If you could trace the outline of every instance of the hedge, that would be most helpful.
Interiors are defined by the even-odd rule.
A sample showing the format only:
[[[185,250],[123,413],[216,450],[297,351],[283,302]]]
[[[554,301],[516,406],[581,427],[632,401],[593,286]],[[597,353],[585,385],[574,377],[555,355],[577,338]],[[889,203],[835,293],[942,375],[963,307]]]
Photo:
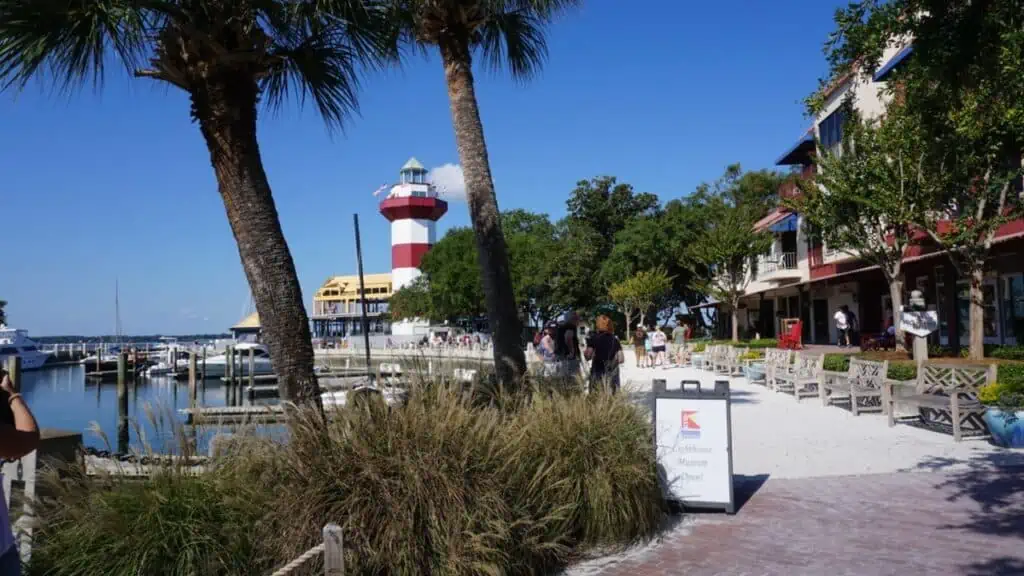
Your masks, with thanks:
[[[730,340],[717,340],[710,343],[712,345],[718,345],[735,346],[753,349],[761,349],[774,348],[778,347],[778,339],[755,339],[746,341],[734,342]]]
[[[1024,364],[1010,363],[1003,363],[998,365],[997,378],[999,382],[1024,386]],[[912,380],[916,378],[916,364],[909,361],[904,362],[890,362],[888,367],[887,378],[895,380]],[[824,370],[843,372],[848,371],[850,355],[838,354],[826,354],[824,361]]]

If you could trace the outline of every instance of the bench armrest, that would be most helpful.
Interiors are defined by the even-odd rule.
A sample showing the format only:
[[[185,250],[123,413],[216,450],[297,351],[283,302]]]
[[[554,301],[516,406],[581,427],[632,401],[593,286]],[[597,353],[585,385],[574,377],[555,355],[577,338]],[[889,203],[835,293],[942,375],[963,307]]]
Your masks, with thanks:
[[[890,387],[894,390],[899,389],[912,389],[916,388],[917,380],[895,380],[886,378],[884,381],[884,385]]]

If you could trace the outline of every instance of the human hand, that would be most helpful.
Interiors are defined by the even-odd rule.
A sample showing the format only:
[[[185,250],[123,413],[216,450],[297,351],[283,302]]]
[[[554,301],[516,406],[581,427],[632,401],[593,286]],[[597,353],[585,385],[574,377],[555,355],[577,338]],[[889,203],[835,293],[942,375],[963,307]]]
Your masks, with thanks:
[[[0,389],[10,394],[14,394],[15,392],[13,384],[11,381],[9,376],[6,371],[0,371],[1,376],[0,377]]]

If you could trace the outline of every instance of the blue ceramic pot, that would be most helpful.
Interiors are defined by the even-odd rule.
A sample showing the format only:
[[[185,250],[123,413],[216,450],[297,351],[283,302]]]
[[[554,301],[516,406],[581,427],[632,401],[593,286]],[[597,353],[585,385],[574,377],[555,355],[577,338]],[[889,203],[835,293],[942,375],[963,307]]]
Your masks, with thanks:
[[[990,432],[992,439],[997,445],[1008,448],[1024,448],[1024,410],[1018,410],[1013,413],[1007,413],[997,408],[989,407],[984,414],[983,418]]]

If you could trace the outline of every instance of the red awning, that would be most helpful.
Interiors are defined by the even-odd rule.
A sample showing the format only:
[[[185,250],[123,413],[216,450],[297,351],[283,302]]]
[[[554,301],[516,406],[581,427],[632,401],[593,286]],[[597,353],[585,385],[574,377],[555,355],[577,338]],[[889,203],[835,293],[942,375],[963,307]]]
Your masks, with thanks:
[[[775,208],[766,216],[754,224],[754,230],[759,231],[764,230],[788,217],[792,212],[783,208]]]

